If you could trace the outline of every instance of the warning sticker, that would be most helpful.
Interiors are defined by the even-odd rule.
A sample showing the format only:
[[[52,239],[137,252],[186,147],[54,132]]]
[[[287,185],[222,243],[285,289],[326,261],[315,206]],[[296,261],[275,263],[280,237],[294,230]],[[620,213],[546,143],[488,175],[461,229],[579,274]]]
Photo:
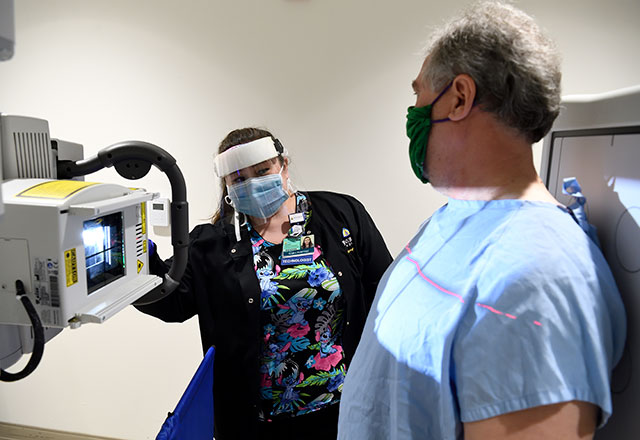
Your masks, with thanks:
[[[146,202],[142,202],[141,205],[141,218],[142,230],[142,234],[146,234]]]
[[[68,180],[55,180],[41,183],[33,186],[17,194],[16,197],[26,197],[52,199],[65,199],[77,192],[89,186],[96,185],[96,182],[91,182]]]
[[[144,265],[144,264],[141,260],[137,260],[137,271],[139,274],[142,269]]]
[[[78,282],[78,273],[77,266],[76,249],[74,248],[69,250],[65,251],[64,255],[65,257],[65,265],[66,283],[67,287],[68,287]]]

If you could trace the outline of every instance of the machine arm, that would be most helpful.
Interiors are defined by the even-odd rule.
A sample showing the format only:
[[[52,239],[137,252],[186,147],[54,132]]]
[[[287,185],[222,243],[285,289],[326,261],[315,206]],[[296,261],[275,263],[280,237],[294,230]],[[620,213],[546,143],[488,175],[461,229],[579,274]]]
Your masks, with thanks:
[[[96,156],[85,160],[60,162],[57,167],[58,178],[62,179],[86,175],[108,167],[114,166],[119,175],[127,179],[134,180],[144,177],[153,165],[166,174],[171,184],[172,195],[171,208],[171,233],[174,256],[171,266],[163,281],[163,283],[136,301],[134,305],[146,305],[163,299],[177,287],[186,267],[188,251],[188,204],[186,200],[186,187],[183,175],[172,156],[160,147],[152,144],[140,141],[123,141],[102,149]]]

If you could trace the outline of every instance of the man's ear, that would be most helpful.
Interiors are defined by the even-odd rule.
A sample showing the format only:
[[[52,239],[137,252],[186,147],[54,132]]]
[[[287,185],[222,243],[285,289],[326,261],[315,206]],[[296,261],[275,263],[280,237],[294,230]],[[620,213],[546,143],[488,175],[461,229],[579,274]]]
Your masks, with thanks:
[[[451,121],[459,121],[467,117],[473,106],[476,95],[476,87],[475,82],[468,74],[459,74],[452,82],[451,88],[454,99],[451,110],[448,116]]]

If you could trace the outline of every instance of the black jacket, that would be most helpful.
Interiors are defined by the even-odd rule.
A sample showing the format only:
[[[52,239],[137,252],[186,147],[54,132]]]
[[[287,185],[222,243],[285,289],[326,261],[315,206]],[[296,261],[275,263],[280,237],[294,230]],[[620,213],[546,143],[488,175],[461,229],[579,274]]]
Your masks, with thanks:
[[[224,220],[213,224],[200,224],[190,233],[189,262],[179,287],[164,300],[137,309],[168,322],[182,322],[197,314],[204,352],[212,345],[216,347],[214,366],[214,389],[215,435],[217,440],[257,438],[259,393],[259,361],[261,341],[260,314],[260,287],[254,268],[248,229],[242,228],[241,241],[237,243],[233,226]],[[380,233],[361,203],[351,196],[327,192],[307,192],[312,212],[308,227],[338,279],[346,301],[346,319],[343,334],[343,346],[348,364],[355,351],[379,281],[392,259]],[[152,272],[162,276],[168,267],[157,255],[151,264]],[[344,237],[343,227],[349,231],[351,239]]]

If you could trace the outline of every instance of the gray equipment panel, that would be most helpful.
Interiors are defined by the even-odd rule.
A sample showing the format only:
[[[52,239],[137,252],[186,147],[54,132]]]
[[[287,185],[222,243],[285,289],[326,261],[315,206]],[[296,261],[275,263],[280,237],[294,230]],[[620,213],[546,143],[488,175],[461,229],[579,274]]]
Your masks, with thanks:
[[[570,204],[572,199],[562,193],[563,179],[569,177],[577,178],[587,199],[586,211],[590,222],[596,227],[602,250],[612,270],[626,307],[628,324],[627,341],[623,358],[614,371],[612,385],[614,413],[608,424],[595,435],[596,440],[614,440],[636,439],[640,430],[640,334],[640,226],[640,89],[636,87],[624,91],[565,102],[565,109],[549,135],[545,139],[541,176],[551,192],[561,203]],[[612,114],[616,116],[617,120],[612,120]]]

